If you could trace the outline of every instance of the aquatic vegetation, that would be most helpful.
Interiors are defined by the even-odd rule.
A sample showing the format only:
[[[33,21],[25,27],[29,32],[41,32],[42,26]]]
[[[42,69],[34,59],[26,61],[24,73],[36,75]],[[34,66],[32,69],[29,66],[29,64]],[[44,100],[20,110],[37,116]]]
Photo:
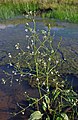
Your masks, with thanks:
[[[48,120],[52,119],[53,120],[60,120],[58,119],[65,120],[71,120],[77,119],[78,115],[78,94],[75,92],[74,92],[73,88],[66,85],[66,81],[64,81],[61,74],[58,69],[60,65],[62,65],[64,61],[57,57],[57,50],[60,46],[60,41],[56,49],[54,48],[53,43],[54,33],[52,37],[50,34],[50,24],[48,25],[48,29],[46,32],[44,29],[40,31],[36,29],[36,23],[34,19],[33,20],[33,26],[30,26],[29,23],[26,23],[25,29],[26,35],[26,39],[27,43],[26,47],[26,51],[22,49],[20,43],[17,43],[15,46],[16,51],[15,55],[12,55],[12,53],[8,53],[9,60],[8,64],[11,66],[13,66],[14,70],[11,71],[11,73],[6,73],[7,76],[11,76],[11,80],[10,78],[9,81],[11,86],[13,83],[13,76],[19,75],[19,79],[16,79],[17,82],[21,84],[21,81],[26,80],[28,80],[30,85],[35,88],[38,89],[39,94],[37,98],[30,97],[25,91],[26,101],[27,101],[29,105],[27,106],[24,105],[20,103],[17,104],[18,106],[21,110],[18,112],[13,112],[13,117],[21,113],[24,115],[26,110],[30,107],[32,111],[30,111],[31,113],[29,120],[37,119]],[[2,79],[2,81],[5,85],[7,81],[7,80]],[[30,37],[28,33],[28,32],[30,32]]]

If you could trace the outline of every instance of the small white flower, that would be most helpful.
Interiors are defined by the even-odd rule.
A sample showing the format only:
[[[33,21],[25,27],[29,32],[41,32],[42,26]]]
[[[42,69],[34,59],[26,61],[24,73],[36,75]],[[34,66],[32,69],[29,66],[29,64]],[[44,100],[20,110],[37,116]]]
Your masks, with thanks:
[[[72,101],[73,103],[73,98]]]
[[[53,75],[53,72],[50,73]]]
[[[32,11],[30,11],[31,16],[32,15]]]
[[[44,30],[42,30],[42,34],[46,34],[46,31]]]
[[[63,59],[66,61],[66,58]]]
[[[18,55],[21,55],[21,53],[18,53]]]
[[[46,67],[46,62],[44,62],[44,67]]]
[[[40,54],[43,55],[43,53]]]
[[[49,92],[49,89],[47,89],[47,92]]]
[[[31,40],[32,43],[35,41]]]
[[[58,85],[58,82],[55,84]]]
[[[45,35],[44,38],[45,39],[48,37]]]
[[[64,87],[64,85],[60,85],[63,87]]]
[[[15,73],[15,71],[12,71],[12,73]]]
[[[31,45],[32,47],[34,45],[34,41]]]
[[[57,74],[58,72],[59,71],[54,72]]]
[[[6,84],[6,81],[4,81],[3,84]]]
[[[10,83],[12,84],[13,83],[11,79]]]
[[[43,60],[39,59],[37,60],[40,62]]]
[[[24,74],[19,75],[22,77],[23,75]]]
[[[52,50],[51,53],[54,53],[54,50]]]
[[[36,31],[34,30],[32,30],[32,33],[36,33]]]
[[[27,93],[25,90],[25,95]]]
[[[59,77],[60,77],[59,73],[58,76]]]
[[[40,54],[40,51],[37,52]]]
[[[60,61],[56,60],[56,64],[60,63],[58,62]]]
[[[32,54],[34,54],[34,51],[32,51]]]
[[[27,26],[30,24],[26,23]]]
[[[73,105],[76,106],[76,105],[75,101]]]
[[[46,90],[47,88],[47,92],[49,92],[49,87],[47,85]]]
[[[47,59],[50,61],[51,61],[51,58]]]
[[[10,66],[13,66],[12,63],[9,63]]]
[[[56,80],[57,79],[53,79],[54,83]]]
[[[36,78],[36,81],[39,81],[39,78]]]
[[[27,49],[30,49],[30,46],[27,46]]]
[[[62,81],[62,83],[65,83],[65,81]],[[68,92],[70,91],[69,89]]]
[[[3,77],[2,80],[3,81],[5,81]]]
[[[4,78],[2,78],[2,83],[5,84],[6,82]]]
[[[33,21],[34,22],[35,22],[34,18]]]
[[[68,94],[70,91],[71,90],[67,90]]]
[[[20,43],[17,43],[18,47]]]
[[[28,29],[25,29],[25,32],[28,32]]]
[[[48,86],[45,88],[48,89]]]
[[[9,58],[12,58],[11,53],[8,53]]]
[[[19,48],[17,45],[16,49],[18,50]]]
[[[15,46],[16,49],[19,49],[19,44],[18,42]]]
[[[44,85],[45,85],[45,82],[41,83]]]
[[[26,35],[26,39],[27,38],[30,36]]]
[[[21,113],[24,115],[24,112]]]
[[[14,71],[14,75],[17,75],[16,71],[15,73]]]
[[[52,43],[51,39],[50,42],[51,43]]]
[[[20,79],[16,79],[17,83],[19,80]]]
[[[31,104],[28,105],[31,106]]]
[[[24,16],[28,18],[28,15]]]

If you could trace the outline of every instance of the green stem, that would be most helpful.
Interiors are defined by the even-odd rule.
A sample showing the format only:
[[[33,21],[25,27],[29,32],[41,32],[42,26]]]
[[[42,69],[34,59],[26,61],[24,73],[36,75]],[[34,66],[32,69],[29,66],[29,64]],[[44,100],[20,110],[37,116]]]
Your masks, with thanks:
[[[47,87],[48,89],[48,81],[49,77],[47,72],[46,74],[48,76],[46,77]]]
[[[20,111],[19,112],[14,114],[13,117],[23,112],[25,112],[25,110],[32,106],[36,104],[45,97],[46,94],[47,95],[51,93],[49,93],[45,94],[43,95],[45,96],[40,97],[40,99],[38,99],[34,102],[28,106],[24,108]]]

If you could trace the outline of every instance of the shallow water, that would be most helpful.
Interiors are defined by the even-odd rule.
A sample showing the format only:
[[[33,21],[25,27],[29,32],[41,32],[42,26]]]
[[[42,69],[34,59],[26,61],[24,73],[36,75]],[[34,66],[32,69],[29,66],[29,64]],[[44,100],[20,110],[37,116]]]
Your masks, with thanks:
[[[62,59],[67,58],[65,59],[69,59],[70,63],[76,67],[77,69],[78,67],[78,24],[67,23],[58,21],[54,22],[56,21],[50,19],[46,19],[36,18],[36,22],[37,28],[38,31],[44,29],[44,30],[48,30],[48,23],[52,24],[51,25],[51,32],[52,36],[55,32],[54,42],[55,46],[59,41],[61,36],[62,36],[62,40],[60,50],[58,51],[60,54]],[[7,71],[11,70],[11,68],[9,69],[7,65],[6,66],[2,65],[1,65],[3,61],[5,61],[8,52],[9,53],[14,53],[15,51],[15,47],[14,47],[16,43],[20,43],[23,49],[24,48],[25,50],[27,42],[26,40],[25,23],[29,22],[28,23],[32,26],[33,26],[32,20],[30,17],[29,19],[23,18],[17,18],[15,19],[3,21],[0,22],[0,66],[0,79],[4,77],[3,70],[7,70]],[[11,88],[8,84],[8,83],[5,85],[0,84],[0,120],[25,120],[28,118],[25,116],[17,116],[19,117],[8,119],[12,116],[8,113],[11,111],[11,112],[15,111],[15,107],[16,109],[17,107],[16,103],[21,101],[23,98],[23,100],[25,99],[23,95],[23,94],[26,90],[31,96],[34,95],[35,95],[36,98],[38,95],[37,91],[33,89],[29,86],[27,82],[22,83],[21,85],[16,82],[15,82],[13,86]],[[78,71],[74,72],[76,71],[71,69],[65,72],[69,73],[68,72],[72,73],[73,71],[77,76],[78,72]],[[77,78],[76,76],[76,86],[78,85]],[[68,77],[69,80],[72,78]],[[28,111],[27,114],[28,115],[29,115]],[[73,79],[75,78],[73,77],[72,77]]]

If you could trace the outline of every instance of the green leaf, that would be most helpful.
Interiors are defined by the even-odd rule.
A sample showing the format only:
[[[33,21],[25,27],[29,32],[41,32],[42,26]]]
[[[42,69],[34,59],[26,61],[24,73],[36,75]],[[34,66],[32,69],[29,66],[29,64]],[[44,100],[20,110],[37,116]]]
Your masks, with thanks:
[[[54,98],[54,100],[59,96],[60,92],[61,91],[56,91]]]
[[[35,112],[31,114],[29,119],[27,120],[40,120],[42,118],[43,114],[42,115],[40,111],[35,111]]]
[[[62,120],[62,118],[61,117],[57,117],[56,120]]]
[[[47,107],[46,103],[43,101],[43,103],[42,107],[45,112],[47,108]]]
[[[63,119],[64,120],[69,120],[68,116],[64,113],[61,114],[61,115]]]
[[[45,100],[47,104],[50,104],[50,100],[49,97],[45,95]]]

